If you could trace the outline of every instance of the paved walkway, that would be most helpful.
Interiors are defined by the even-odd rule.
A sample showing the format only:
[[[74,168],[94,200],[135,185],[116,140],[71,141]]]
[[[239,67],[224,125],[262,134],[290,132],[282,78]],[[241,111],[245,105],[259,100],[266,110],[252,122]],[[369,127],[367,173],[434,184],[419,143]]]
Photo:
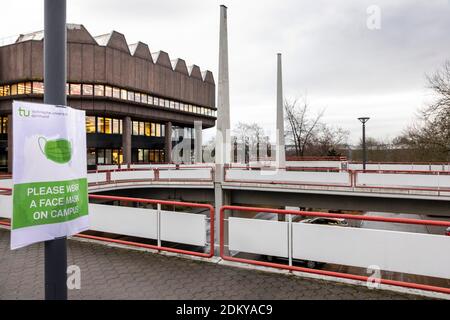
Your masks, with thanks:
[[[364,287],[336,283],[243,269],[180,258],[118,248],[113,248],[91,243],[75,241],[68,241],[68,263],[78,265],[81,269],[81,290],[69,290],[69,299],[413,299],[418,297],[378,290],[370,290]],[[43,299],[43,244],[34,245],[14,251],[9,250],[9,231],[0,229],[0,299]]]

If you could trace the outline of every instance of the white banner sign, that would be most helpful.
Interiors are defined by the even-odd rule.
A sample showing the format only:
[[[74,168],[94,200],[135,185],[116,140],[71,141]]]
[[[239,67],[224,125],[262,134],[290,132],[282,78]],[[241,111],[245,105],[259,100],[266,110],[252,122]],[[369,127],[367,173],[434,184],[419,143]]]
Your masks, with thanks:
[[[14,101],[13,106],[13,206],[11,238],[11,249],[16,249],[34,243],[72,235],[88,229],[89,225],[88,216],[88,206],[86,150],[85,112],[68,107]]]

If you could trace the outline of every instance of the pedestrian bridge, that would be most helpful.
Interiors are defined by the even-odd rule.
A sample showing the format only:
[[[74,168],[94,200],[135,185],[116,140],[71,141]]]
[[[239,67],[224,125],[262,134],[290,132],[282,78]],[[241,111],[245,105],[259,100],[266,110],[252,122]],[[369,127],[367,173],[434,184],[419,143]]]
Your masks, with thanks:
[[[389,274],[398,274],[397,278],[381,277],[380,283],[450,294],[450,237],[445,235],[445,228],[450,226],[450,222],[437,220],[388,218],[379,216],[329,213],[230,205],[214,208],[211,204],[126,197],[94,194],[100,191],[140,188],[188,188],[213,189],[215,178],[214,165],[203,164],[199,165],[132,165],[125,167],[101,167],[89,173],[91,231],[76,236],[84,238],[212,259],[219,251],[221,259],[234,263],[242,263],[363,281],[367,281],[367,269],[376,268]],[[440,202],[450,200],[450,175],[448,170],[422,170],[395,170],[382,168],[366,170],[333,167],[295,166],[279,169],[268,166],[229,166],[224,172],[223,187],[238,190],[285,189],[291,192],[370,194],[374,197],[382,197],[387,194],[406,199],[410,197],[436,199]],[[4,177],[0,182],[2,193],[0,197],[0,224],[9,226],[12,210],[11,177]],[[433,233],[413,232],[384,229],[366,229],[362,227],[364,221],[373,221],[383,224],[394,224],[419,225],[435,228]],[[342,218],[355,222],[346,228],[324,225],[313,225],[299,222],[306,217]],[[330,266],[325,269],[308,269],[300,264],[305,261],[313,261]],[[352,272],[341,272],[333,269],[336,265],[349,267]],[[282,218],[258,219],[260,213],[271,214]],[[416,281],[425,277],[425,282]],[[274,260],[266,261],[267,256]]]
[[[343,169],[341,164],[334,161],[312,161],[310,162],[288,162],[288,167],[281,169],[261,164],[243,166],[239,165],[232,165],[224,169],[223,188],[236,189],[258,190],[269,189],[273,190],[298,191],[314,193],[343,194],[364,194],[374,196],[387,194],[406,198],[411,197],[429,199],[450,199],[450,165],[434,164],[427,165],[369,164],[367,170],[361,170],[359,164],[351,164]],[[131,164],[125,167],[111,165],[99,166],[97,170],[88,172],[89,189],[93,192],[117,189],[146,187],[159,186],[157,187],[213,188],[215,177],[214,164],[170,165]],[[0,187],[7,188],[12,188],[12,181],[10,177],[4,177],[0,182]]]

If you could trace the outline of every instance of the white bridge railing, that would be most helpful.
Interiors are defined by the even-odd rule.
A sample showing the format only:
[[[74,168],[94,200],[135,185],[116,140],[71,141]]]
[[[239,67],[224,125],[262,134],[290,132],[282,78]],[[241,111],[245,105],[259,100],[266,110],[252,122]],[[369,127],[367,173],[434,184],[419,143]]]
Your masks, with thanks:
[[[450,237],[445,235],[445,228],[450,226],[450,222],[444,221],[392,218],[343,214],[333,214],[318,212],[235,206],[222,206],[220,214],[220,252],[223,259],[231,261],[286,269],[367,281],[369,277],[298,266],[306,262],[335,264],[366,269],[376,268],[380,271],[386,271],[440,278],[446,280],[450,279]],[[442,234],[431,234],[338,226],[304,223],[299,220],[293,223],[293,217],[317,217],[375,221],[388,223],[420,225],[429,225],[442,228]],[[382,283],[450,293],[450,288],[440,288],[385,279],[379,279]],[[275,219],[262,220],[261,216],[273,214]],[[278,221],[277,215],[286,216],[286,221]],[[259,256],[271,257],[271,262],[267,262]]]
[[[111,196],[96,195],[90,194],[89,199],[105,202],[114,202],[124,204],[120,206],[112,204],[89,203],[89,209],[90,231],[94,231],[123,236],[153,240],[157,242],[153,245],[146,245],[127,241],[115,240],[109,238],[82,234],[76,235],[85,238],[90,238],[112,242],[137,245],[154,249],[205,257],[210,257],[214,254],[210,244],[214,242],[214,209],[210,204],[191,203],[174,201],[156,200]],[[0,218],[12,219],[12,196],[8,194],[0,194]],[[178,249],[162,246],[163,241],[185,245],[195,246],[201,248],[202,252]],[[178,209],[174,210],[162,210],[162,205]],[[138,202],[140,207],[129,206]],[[185,207],[185,211],[179,211],[181,207]]]

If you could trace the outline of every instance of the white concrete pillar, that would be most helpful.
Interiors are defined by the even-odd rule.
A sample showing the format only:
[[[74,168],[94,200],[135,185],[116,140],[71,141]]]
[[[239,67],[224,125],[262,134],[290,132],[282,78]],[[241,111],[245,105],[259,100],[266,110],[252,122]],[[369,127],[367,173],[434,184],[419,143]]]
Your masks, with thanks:
[[[122,164],[124,165],[132,163],[132,123],[131,118],[128,116],[123,118],[122,139],[122,146],[123,162]]]
[[[165,162],[168,163],[172,163],[172,121],[171,123],[170,121],[165,123]]]
[[[231,151],[230,126],[230,113],[229,90],[228,57],[227,21],[227,7],[221,4],[220,9],[220,22],[219,45],[219,61],[217,110],[215,160],[215,171],[214,180],[215,202],[215,254],[218,255],[220,232],[220,208],[225,202],[226,196],[222,188],[222,184],[224,176],[224,165],[231,162]]]
[[[280,52],[277,55],[277,107],[276,130],[277,133],[276,138],[276,162],[278,168],[285,168],[286,164],[285,154],[284,119],[283,93],[282,80],[282,57]]]
[[[194,130],[195,134],[194,143],[194,148],[195,162],[198,163],[202,163],[203,161],[202,142],[202,122],[200,121],[194,121]]]
[[[220,9],[220,24],[219,47],[219,71],[218,75],[217,120],[216,143],[215,158],[216,168],[218,164],[222,172],[223,169],[223,165],[231,162],[230,119],[229,83],[228,64],[228,50],[227,27],[227,7],[221,4]],[[216,175],[216,179],[221,179],[217,181],[222,182],[222,174]]]

